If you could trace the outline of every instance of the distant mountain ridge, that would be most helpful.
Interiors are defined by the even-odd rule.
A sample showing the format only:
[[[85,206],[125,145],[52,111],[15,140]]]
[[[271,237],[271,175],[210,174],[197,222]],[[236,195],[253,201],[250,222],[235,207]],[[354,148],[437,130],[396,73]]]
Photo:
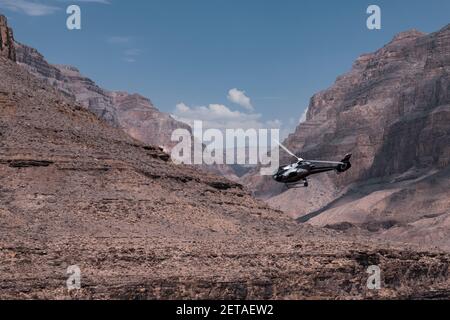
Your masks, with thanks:
[[[137,94],[109,91],[100,87],[92,80],[82,75],[78,69],[72,66],[51,64],[46,61],[43,55],[35,49],[19,43],[15,41],[15,51],[18,63],[29,72],[42,79],[76,101],[113,126],[121,128],[132,137],[147,144],[163,147],[167,150],[174,146],[170,136],[175,129],[181,128],[191,130],[188,125],[174,119],[169,115],[158,110],[149,99]]]

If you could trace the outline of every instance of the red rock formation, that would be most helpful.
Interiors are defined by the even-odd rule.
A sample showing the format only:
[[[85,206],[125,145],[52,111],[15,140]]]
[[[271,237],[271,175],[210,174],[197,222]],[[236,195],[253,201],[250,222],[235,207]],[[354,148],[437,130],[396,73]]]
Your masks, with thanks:
[[[171,136],[174,130],[179,129],[186,129],[190,131],[190,127],[188,125],[175,120],[169,114],[163,113],[156,109],[150,100],[138,94],[131,94],[124,92],[112,92],[111,95],[114,107],[116,111],[118,119],[119,127],[132,137],[138,140],[151,145],[161,146],[168,151],[176,144],[171,141]]]
[[[15,61],[16,59],[14,44],[14,40],[13,33],[12,29],[8,27],[6,16],[0,15],[0,56],[7,58],[11,60]]]

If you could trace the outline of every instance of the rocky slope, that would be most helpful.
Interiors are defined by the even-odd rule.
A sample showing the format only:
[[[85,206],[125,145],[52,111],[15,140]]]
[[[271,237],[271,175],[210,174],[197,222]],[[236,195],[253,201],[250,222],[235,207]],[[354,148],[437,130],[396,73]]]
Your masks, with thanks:
[[[79,103],[102,119],[106,121],[113,126],[120,128],[130,136],[146,144],[162,147],[168,153],[178,143],[171,141],[171,136],[175,129],[184,129],[191,131],[190,126],[173,118],[168,114],[159,111],[153,104],[151,100],[140,95],[119,91],[109,91],[100,87],[92,80],[82,75],[78,69],[72,66],[49,64],[42,55],[35,49],[19,43],[15,42],[15,50],[18,64],[29,72],[56,88],[68,97]],[[203,170],[222,175],[234,180],[238,180],[233,169],[225,165],[206,166],[200,166]]]
[[[12,61],[0,58],[0,298],[119,298],[132,299],[171,298],[252,298],[256,299],[291,298],[450,298],[450,256],[444,253],[421,251],[417,249],[364,241],[355,237],[351,240],[334,231],[296,224],[279,212],[254,199],[241,186],[217,176],[201,173],[193,167],[173,165],[167,155],[159,149],[137,142],[122,131],[109,125],[62,93],[29,73]],[[378,264],[383,271],[381,291],[370,291],[366,288],[367,266]],[[78,265],[81,270],[81,290],[68,292],[66,288],[67,266]]]
[[[311,100],[306,119],[285,142],[288,147],[308,159],[336,159],[349,152],[353,153],[353,166],[350,172],[337,176],[332,174],[313,178],[311,190],[295,190],[271,189],[274,185],[255,176],[246,178],[248,182],[275,207],[287,211],[302,222],[359,232],[366,231],[369,235],[409,242],[425,243],[450,249],[450,243],[448,239],[450,212],[449,166],[450,162],[450,24],[438,32],[427,35],[414,30],[399,34],[387,45],[374,53],[362,55],[355,63],[350,72],[338,78],[332,87],[315,95]]]
[[[15,47],[17,54],[17,62],[28,71],[61,91],[112,125],[119,127],[131,136],[147,144],[160,146],[169,149],[174,146],[171,137],[173,130],[180,128],[189,129],[187,125],[175,120],[169,115],[161,112],[154,106],[150,100],[137,94],[131,94],[124,92],[111,92],[101,88],[90,79],[82,75],[77,68],[70,66],[49,64],[42,55],[35,49],[16,42]]]

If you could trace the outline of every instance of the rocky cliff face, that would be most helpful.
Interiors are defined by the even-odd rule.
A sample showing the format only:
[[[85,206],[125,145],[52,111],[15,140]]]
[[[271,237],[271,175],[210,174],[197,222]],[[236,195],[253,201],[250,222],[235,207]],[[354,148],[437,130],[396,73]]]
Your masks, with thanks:
[[[109,93],[96,85],[92,80],[82,76],[77,68],[70,66],[49,64],[42,55],[35,49],[16,42],[15,46],[17,55],[17,62],[28,71],[53,86],[84,106],[86,108],[94,113],[100,118],[106,121],[112,125],[117,126],[118,122],[116,111],[114,107],[112,98]]]
[[[268,200],[275,206],[283,209],[295,216],[304,216],[299,220],[322,225],[357,226],[389,239],[423,242],[440,245],[450,248],[450,244],[445,236],[450,216],[449,188],[450,138],[450,29],[450,24],[438,32],[427,35],[414,30],[399,34],[387,45],[374,53],[362,55],[355,63],[350,72],[338,78],[332,87],[315,95],[311,100],[306,122],[299,125],[297,129],[286,141],[286,145],[308,159],[335,159],[349,152],[354,153],[352,170],[339,176],[332,174],[311,179],[317,189],[284,192],[278,189],[278,194],[270,194],[270,190],[254,177],[249,179],[260,193],[272,198]],[[429,229],[430,225],[439,226],[438,234]]]
[[[134,138],[147,144],[161,146],[169,150],[174,145],[170,138],[173,130],[180,128],[190,129],[187,125],[175,120],[169,115],[161,112],[153,106],[150,100],[139,95],[122,92],[111,92],[101,88],[90,79],[82,75],[76,67],[62,65],[50,65],[38,51],[23,44],[16,43],[17,60],[20,65],[33,74],[55,87],[98,116],[112,125],[121,128]]]
[[[16,59],[14,44],[14,40],[13,33],[12,29],[8,27],[6,16],[0,15],[0,56],[4,57],[11,60],[15,61]]]
[[[137,94],[130,94],[123,92],[112,92],[111,95],[117,114],[119,126],[121,128],[132,137],[138,140],[153,145],[163,146],[166,150],[170,150],[177,143],[171,142],[171,135],[174,130],[179,129],[184,129],[191,130],[188,125],[175,120],[170,115],[160,112],[155,108],[152,102],[148,99]]]
[[[427,36],[415,30],[399,34],[390,43],[375,53],[361,56],[355,63],[351,72],[339,78],[333,87],[314,96],[311,100],[306,123],[299,126],[296,132],[287,139],[288,145],[308,156],[332,157],[347,151],[353,151],[358,165],[350,174],[344,175],[337,181],[339,185],[347,185],[362,178],[384,177],[389,175],[402,173],[414,167],[445,167],[450,163],[449,152],[448,120],[446,117],[450,100],[450,81],[448,73],[450,66],[450,25],[439,32]]]

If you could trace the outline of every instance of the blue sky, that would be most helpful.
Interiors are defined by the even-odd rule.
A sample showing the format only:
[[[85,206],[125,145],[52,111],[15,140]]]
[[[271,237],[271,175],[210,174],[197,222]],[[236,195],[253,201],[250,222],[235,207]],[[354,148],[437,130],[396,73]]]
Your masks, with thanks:
[[[0,0],[0,11],[9,18],[17,40],[34,47],[44,54],[49,62],[74,65],[104,88],[139,93],[150,98],[160,110],[195,117],[204,117],[218,126],[250,124],[254,126],[282,126],[284,133],[293,130],[314,93],[329,87],[339,75],[349,70],[354,60],[362,53],[374,51],[388,42],[396,33],[413,28],[426,32],[436,31],[450,22],[450,0],[417,1],[413,0],[366,1],[362,0],[330,1],[270,0],[80,0]],[[66,6],[77,3],[82,9],[82,31],[69,31],[66,27]],[[372,4],[380,5],[382,12],[382,30],[371,31],[366,28],[366,8]]]

